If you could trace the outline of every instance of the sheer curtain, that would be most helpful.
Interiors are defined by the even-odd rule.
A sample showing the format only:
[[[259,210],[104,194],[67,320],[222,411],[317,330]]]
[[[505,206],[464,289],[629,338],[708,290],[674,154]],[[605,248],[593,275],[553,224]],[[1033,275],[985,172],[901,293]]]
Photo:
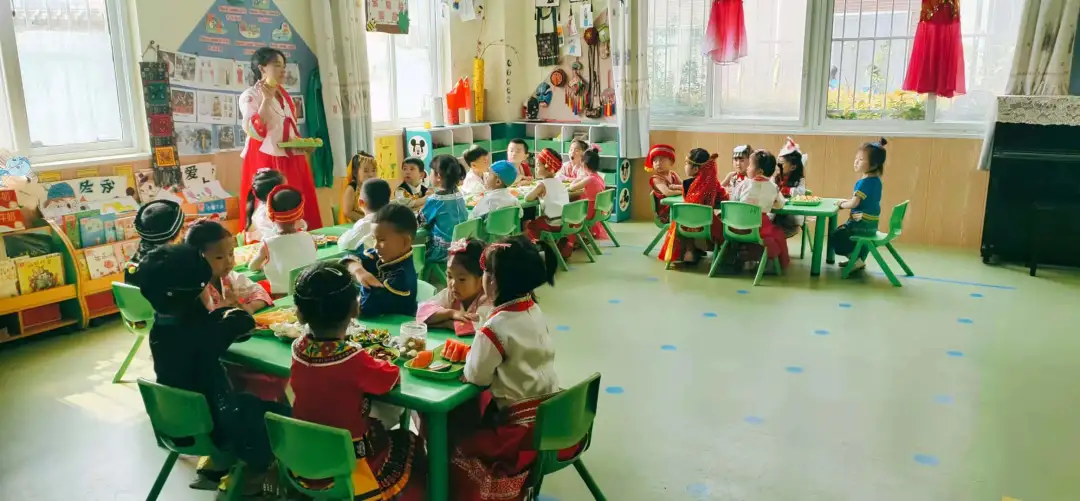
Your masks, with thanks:
[[[316,36],[316,55],[318,59],[329,135],[334,159],[334,173],[336,177],[345,177],[348,159],[359,150],[374,152],[374,141],[371,116],[370,83],[368,71],[366,33],[362,5],[354,0],[322,0],[311,2],[311,9]]]
[[[647,0],[610,0],[612,46],[612,58],[616,97],[616,119],[620,133],[620,157],[631,159],[644,158],[649,148],[648,41],[648,27]]]
[[[1020,28],[1005,95],[1051,96],[1068,94],[1074,44],[1080,12],[1080,0],[1026,0],[1022,14]],[[979,170],[989,170],[997,110],[995,105],[987,128],[979,163]]]

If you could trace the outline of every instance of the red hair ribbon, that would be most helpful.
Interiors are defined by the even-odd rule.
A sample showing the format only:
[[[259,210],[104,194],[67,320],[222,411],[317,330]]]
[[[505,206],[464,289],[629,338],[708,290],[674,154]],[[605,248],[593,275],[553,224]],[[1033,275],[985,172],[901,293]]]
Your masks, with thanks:
[[[295,222],[302,219],[304,212],[303,208],[304,206],[301,193],[301,202],[296,208],[285,211],[276,211],[273,207],[272,200],[277,193],[288,190],[300,193],[296,188],[286,184],[275,186],[267,196],[267,208],[269,219],[274,222],[281,223]]]
[[[486,257],[496,251],[509,248],[512,246],[508,243],[502,242],[496,242],[488,245],[486,250],[481,256],[479,263],[481,269],[485,271],[489,271],[486,266]]]
[[[560,170],[562,166],[562,158],[551,153],[545,149],[540,151],[536,157],[539,162],[545,166],[545,169],[554,174]]]

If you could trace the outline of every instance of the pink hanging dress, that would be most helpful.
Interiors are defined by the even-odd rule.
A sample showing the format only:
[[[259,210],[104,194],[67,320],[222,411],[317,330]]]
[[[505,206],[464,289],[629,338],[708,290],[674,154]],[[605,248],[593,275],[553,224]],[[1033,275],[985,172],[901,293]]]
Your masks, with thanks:
[[[730,64],[747,55],[747,36],[744,17],[743,0],[713,0],[712,6],[703,44],[703,51],[714,62],[720,64]]]

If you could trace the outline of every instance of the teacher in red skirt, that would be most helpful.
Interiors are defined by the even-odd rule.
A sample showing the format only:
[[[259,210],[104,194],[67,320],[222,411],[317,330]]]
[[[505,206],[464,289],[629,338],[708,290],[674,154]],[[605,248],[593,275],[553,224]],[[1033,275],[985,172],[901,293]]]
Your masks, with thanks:
[[[306,155],[307,149],[281,148],[279,144],[300,137],[296,121],[296,109],[292,98],[281,85],[285,77],[286,57],[281,51],[267,47],[256,50],[252,57],[251,65],[255,80],[254,85],[243,92],[239,99],[239,108],[243,118],[242,125],[248,137],[241,155],[243,159],[240,198],[242,228],[247,228],[245,209],[249,198],[254,198],[252,191],[252,178],[259,169],[268,168],[281,172],[286,177],[286,182],[300,191],[304,199],[304,219],[309,230],[322,227],[313,177]]]

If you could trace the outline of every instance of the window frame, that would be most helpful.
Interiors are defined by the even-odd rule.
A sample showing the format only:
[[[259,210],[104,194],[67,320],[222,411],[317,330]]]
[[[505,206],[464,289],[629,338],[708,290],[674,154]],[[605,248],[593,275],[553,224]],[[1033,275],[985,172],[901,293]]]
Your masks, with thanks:
[[[124,0],[104,0],[113,59],[122,136],[121,140],[66,145],[34,147],[31,142],[28,117],[15,34],[14,16],[0,15],[0,57],[6,89],[0,88],[0,98],[5,100],[0,106],[0,112],[7,111],[10,119],[12,145],[16,151],[26,154],[34,161],[35,169],[54,163],[74,163],[99,158],[126,155],[144,154],[148,152],[143,121],[134,114],[143,107],[136,100],[141,98],[141,89],[137,89],[134,76],[136,64],[131,35],[125,27],[132,26],[128,3]],[[14,12],[13,0],[0,0],[0,12]]]
[[[423,116],[415,118],[402,119],[398,117],[398,112],[396,48],[393,38],[391,38],[389,45],[389,66],[395,70],[390,72],[389,79],[391,94],[390,110],[392,119],[381,121],[372,121],[372,128],[375,133],[394,131],[399,131],[403,128],[420,126],[429,119]],[[438,0],[421,0],[430,10],[428,26],[423,27],[429,31],[429,54],[435,61],[429,67],[431,81],[433,86],[430,93],[434,96],[442,88],[441,81],[442,53],[440,40],[443,33],[443,23],[439,23],[440,15],[440,5]],[[369,50],[372,45],[366,44]],[[370,82],[370,68],[369,70],[369,86]]]
[[[706,117],[696,117],[672,115],[650,115],[651,128],[677,131],[828,135],[876,135],[883,134],[902,137],[920,137],[981,138],[986,130],[986,122],[936,121],[937,97],[933,94],[926,95],[926,118],[916,121],[892,120],[845,120],[828,118],[826,109],[828,92],[830,56],[835,5],[838,0],[808,0],[806,9],[799,120],[736,118],[716,116],[713,109],[714,91],[706,94]],[[712,64],[706,75],[705,87],[712,89],[721,65]]]

